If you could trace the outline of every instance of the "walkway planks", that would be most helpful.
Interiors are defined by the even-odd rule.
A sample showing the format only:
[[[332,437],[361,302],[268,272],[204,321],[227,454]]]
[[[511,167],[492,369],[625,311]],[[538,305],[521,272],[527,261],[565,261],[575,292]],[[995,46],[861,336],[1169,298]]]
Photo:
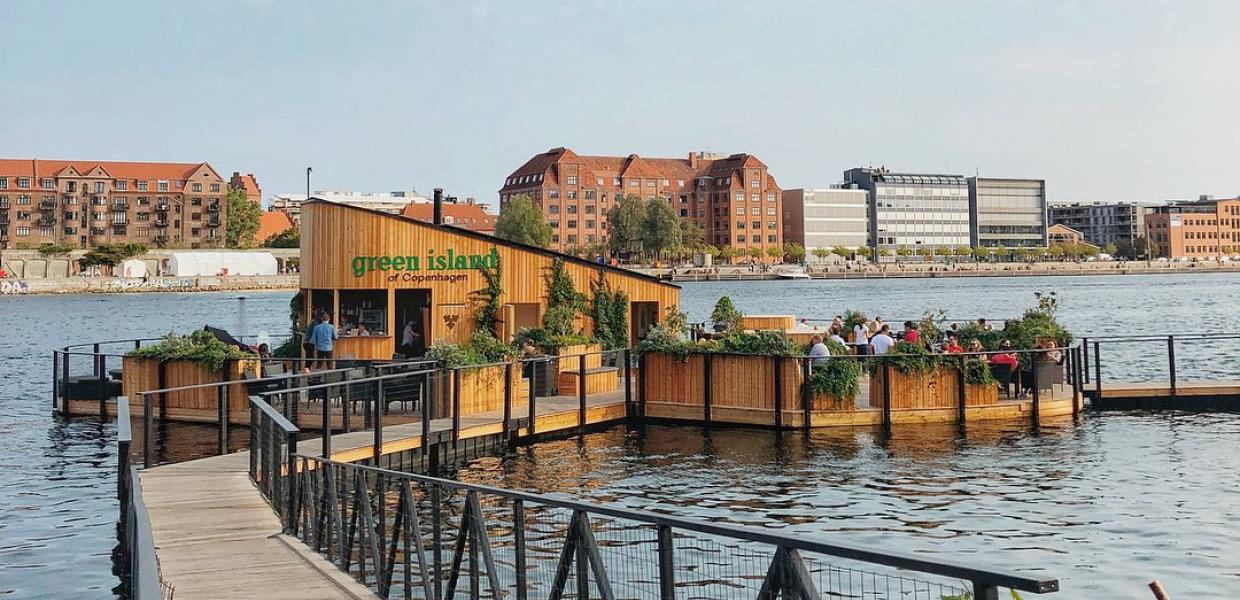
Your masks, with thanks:
[[[140,470],[140,483],[150,518],[163,577],[175,588],[175,600],[234,598],[289,599],[375,599],[372,592],[294,538],[282,535],[280,521],[248,477],[249,452],[232,454]],[[577,427],[579,406],[577,397],[538,398],[536,434]],[[624,391],[592,396],[587,402],[587,424],[601,424],[625,418]],[[372,430],[332,436],[333,456],[347,460],[371,456]],[[384,454],[420,446],[421,424],[416,422],[384,427]],[[461,418],[461,439],[499,433],[503,416],[500,410]],[[302,441],[298,448],[307,454],[319,451],[319,439]],[[451,418],[431,421],[431,431],[451,430]],[[513,419],[528,417],[527,404],[514,405]]]

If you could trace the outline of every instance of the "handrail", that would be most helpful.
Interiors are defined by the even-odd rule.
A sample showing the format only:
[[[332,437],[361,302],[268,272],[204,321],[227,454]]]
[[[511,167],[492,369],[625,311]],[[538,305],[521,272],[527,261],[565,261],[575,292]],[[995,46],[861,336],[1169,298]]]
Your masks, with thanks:
[[[250,402],[251,406],[256,408],[273,421],[286,434],[298,434],[301,430],[287,419],[280,412],[276,410],[266,402],[260,399],[250,396]]]
[[[197,384],[137,392],[140,396],[207,388],[227,386],[238,384],[267,383],[302,378],[309,378],[321,375],[337,373],[355,370],[355,368],[340,368],[327,370],[313,371],[309,373],[288,373],[267,377],[252,379],[234,379],[225,381]],[[242,360],[257,360],[255,359],[238,359]]]
[[[514,500],[537,503],[549,506],[631,520],[655,525],[672,527],[684,530],[817,553],[963,580],[978,581],[1009,588],[1042,594],[1059,591],[1058,579],[1038,579],[962,565],[932,561],[912,555],[893,552],[882,552],[862,547],[808,540],[804,538],[766,531],[744,526],[728,525],[612,506],[591,504],[584,502],[478,484],[462,482],[344,462],[298,453],[297,457],[307,461],[362,470],[400,479],[408,479],[416,482],[499,496]]]
[[[412,371],[354,379],[345,380],[328,383],[286,388],[284,389],[260,392],[256,395],[264,397],[276,396],[293,392],[332,388],[336,388],[340,386],[391,380],[418,375],[423,375],[436,372],[438,369],[423,369],[425,370]]]

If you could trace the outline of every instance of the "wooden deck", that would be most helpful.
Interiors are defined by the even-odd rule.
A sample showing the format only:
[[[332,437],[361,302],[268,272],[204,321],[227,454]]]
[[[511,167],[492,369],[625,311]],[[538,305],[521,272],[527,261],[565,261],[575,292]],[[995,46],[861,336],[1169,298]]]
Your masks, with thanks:
[[[282,534],[280,521],[248,477],[248,451],[140,470],[140,483],[149,513],[163,577],[174,587],[176,600],[233,598],[296,599],[376,598],[373,593],[295,539]],[[579,399],[567,397],[538,398],[535,433],[548,433],[575,428],[578,424]],[[625,415],[623,390],[587,398],[586,424],[595,425],[622,420]],[[332,456],[343,461],[372,456],[373,431],[337,434],[332,437]],[[383,427],[383,454],[387,454],[421,446],[421,424],[416,422]],[[461,418],[461,440],[501,432],[502,411],[494,411]],[[322,445],[318,439],[302,441],[299,451],[316,453]],[[451,419],[438,419],[430,423],[432,432],[451,430]],[[514,404],[513,418],[528,417],[528,404]]]
[[[1220,410],[1231,411],[1240,410],[1240,380],[1219,380],[1215,381],[1177,381],[1174,394],[1168,381],[1139,383],[1123,382],[1103,382],[1100,392],[1096,382],[1086,385],[1084,389],[1093,408],[1101,410]]]

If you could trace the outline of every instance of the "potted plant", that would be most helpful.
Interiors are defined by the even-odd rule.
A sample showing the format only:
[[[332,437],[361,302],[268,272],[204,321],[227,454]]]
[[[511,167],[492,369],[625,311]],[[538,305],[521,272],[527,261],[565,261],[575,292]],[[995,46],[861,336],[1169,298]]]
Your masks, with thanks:
[[[715,331],[722,332],[738,327],[743,315],[734,305],[729,296],[724,295],[718,300],[711,315],[711,319],[714,325]]]

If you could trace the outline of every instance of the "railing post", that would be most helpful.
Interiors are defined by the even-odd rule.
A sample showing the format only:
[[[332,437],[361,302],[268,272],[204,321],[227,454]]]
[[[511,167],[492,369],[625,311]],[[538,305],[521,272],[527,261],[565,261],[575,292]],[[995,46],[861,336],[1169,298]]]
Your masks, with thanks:
[[[885,430],[890,431],[892,425],[891,402],[891,389],[890,363],[883,357],[881,365],[882,383],[881,387],[883,400],[882,413],[882,424]]]
[[[384,391],[384,380],[381,379],[376,381],[376,392],[373,410],[374,442],[373,452],[374,468],[381,468],[380,459],[382,455],[383,435],[382,415],[384,410],[384,403],[383,399]]]
[[[353,391],[350,382],[352,369],[345,371],[343,375],[343,382],[344,388],[341,400],[342,414],[342,432],[346,433],[350,433],[350,415],[353,403],[352,396]]]
[[[972,582],[973,588],[973,600],[999,600],[998,587],[989,583],[978,581]]]
[[[528,600],[527,577],[527,563],[525,531],[525,514],[523,500],[519,499],[513,499],[513,528],[516,596],[517,600]]]
[[[639,354],[638,391],[639,414],[642,419],[645,419],[647,412],[647,392],[646,394],[648,376],[647,367],[647,357],[645,352]]]
[[[250,431],[248,443],[249,449],[249,472],[251,480],[257,483],[258,467],[259,439],[259,411],[256,404],[250,398],[249,423],[249,427]]]
[[[57,408],[59,395],[60,384],[59,380],[60,366],[60,357],[59,350],[53,350],[52,389],[52,403],[53,413],[55,413]]]
[[[152,466],[152,441],[153,405],[152,394],[142,392],[143,402],[143,467],[148,468]]]
[[[586,414],[587,404],[586,381],[587,373],[586,362],[586,354],[579,355],[578,376],[578,399],[579,403],[578,410],[578,434],[583,433],[586,425]]]
[[[1033,423],[1036,428],[1040,423],[1040,393],[1039,366],[1042,357],[1040,352],[1034,352],[1032,360],[1031,376],[1032,382],[1032,413]]]
[[[100,356],[100,344],[96,343],[92,345],[92,354],[94,375],[96,379],[102,379]]]
[[[800,361],[802,378],[801,393],[801,399],[803,414],[803,426],[808,430],[812,424],[812,397],[810,387],[810,379],[812,375],[812,360],[807,357],[802,357],[796,360]]]
[[[1177,395],[1177,381],[1174,335],[1168,335],[1167,340],[1169,374],[1170,397],[1174,399]]]
[[[675,600],[675,580],[673,535],[669,525],[657,525],[657,545],[660,600]]]
[[[461,368],[457,367],[452,370],[453,375],[452,382],[452,405],[451,409],[452,415],[452,433],[451,431],[454,453],[460,437],[460,432],[461,384]]]
[[[776,355],[773,360],[774,370],[773,378],[774,392],[774,404],[775,418],[774,422],[777,430],[782,430],[783,426],[783,404],[782,371],[783,357]]]
[[[61,402],[61,415],[69,415],[69,384],[71,355],[67,346],[62,350],[62,356],[61,367],[62,371],[60,396]]]
[[[958,423],[962,425],[966,424],[967,388],[967,360],[962,355],[957,375],[958,397]]]
[[[636,413],[635,407],[633,406],[631,350],[628,347],[622,350],[622,359],[624,363],[624,376],[626,416],[630,418],[634,417]]]
[[[433,544],[432,544],[434,595],[436,599],[442,598],[442,572],[443,566],[442,547],[443,543],[442,530],[442,503],[440,486],[436,483],[431,483],[430,488],[432,516],[432,532]]]
[[[330,459],[331,455],[331,418],[330,393],[322,399],[321,414],[321,456],[325,459]]]
[[[528,416],[527,435],[532,437],[535,433],[536,415],[536,390],[537,374],[541,363],[537,360],[531,360],[530,363],[531,368],[528,389]]]
[[[513,388],[512,384],[513,376],[513,363],[509,361],[505,363],[504,376],[504,400],[503,411],[502,436],[504,440],[508,440],[510,435],[510,423],[512,416],[512,398]]]
[[[1101,364],[1100,347],[1100,342],[1096,341],[1094,343],[1094,351],[1095,385],[1096,397],[1100,398],[1102,390]]]
[[[712,422],[713,397],[712,381],[713,379],[713,366],[712,353],[705,353],[703,356],[703,366],[704,370],[703,377],[703,422],[708,425]]]
[[[223,377],[223,385],[218,386],[217,391],[218,431],[218,438],[217,442],[219,455],[228,454],[229,430],[229,416],[230,412],[229,399],[229,389],[230,371],[229,366],[230,362],[235,363],[234,361],[225,361]]]
[[[297,505],[298,497],[297,484],[298,480],[296,464],[297,442],[297,432],[286,432],[287,442],[287,461],[285,478],[286,508],[286,525],[285,530],[289,535],[297,536]]]
[[[1089,368],[1090,364],[1089,357],[1089,341],[1087,337],[1083,337],[1081,346],[1083,354],[1083,374],[1084,378],[1083,383],[1089,383],[1090,379]]]

